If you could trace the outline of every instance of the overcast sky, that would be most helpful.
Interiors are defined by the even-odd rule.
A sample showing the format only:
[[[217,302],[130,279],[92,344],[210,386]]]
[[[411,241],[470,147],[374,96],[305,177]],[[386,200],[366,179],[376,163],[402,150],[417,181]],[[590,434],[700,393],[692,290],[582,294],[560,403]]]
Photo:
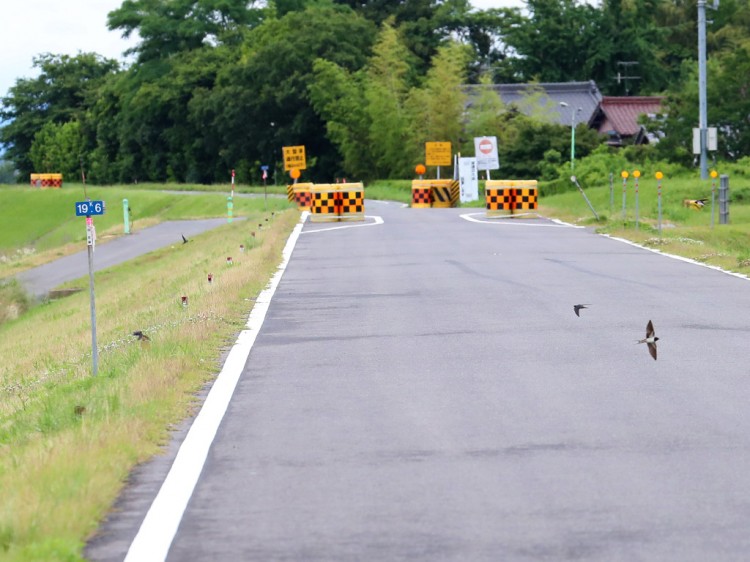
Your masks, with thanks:
[[[5,96],[17,79],[33,77],[36,73],[32,66],[32,59],[37,54],[46,53],[75,55],[79,52],[95,52],[109,58],[123,60],[122,52],[135,44],[135,39],[126,40],[121,38],[119,32],[109,32],[106,26],[107,14],[121,5],[122,0],[0,0],[0,96]],[[471,0],[474,6],[482,9],[506,6],[521,6],[521,0]]]

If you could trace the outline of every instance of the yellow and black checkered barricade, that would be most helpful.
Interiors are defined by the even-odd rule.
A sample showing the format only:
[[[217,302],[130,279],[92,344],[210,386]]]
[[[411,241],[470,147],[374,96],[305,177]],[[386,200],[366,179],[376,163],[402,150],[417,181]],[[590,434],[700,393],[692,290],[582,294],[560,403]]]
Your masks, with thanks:
[[[508,215],[512,214],[514,205],[514,193],[513,182],[504,180],[487,180],[485,184],[486,208],[486,216],[490,217]]]
[[[30,176],[30,186],[33,187],[39,187],[39,189],[42,185],[41,174],[37,173],[31,173]]]
[[[63,178],[62,174],[58,173],[44,173],[40,174],[32,174],[32,181],[34,181],[34,177],[35,175],[37,180],[36,185],[42,188],[61,188],[63,183]]]
[[[363,221],[365,217],[364,192],[363,183],[345,183],[335,185],[339,190],[336,195],[340,198],[339,204],[340,212],[339,217],[341,221]]]
[[[485,185],[486,201],[486,216],[490,217],[497,216],[528,214],[522,211],[537,210],[537,180],[487,180]]]
[[[314,184],[312,183],[304,182],[302,183],[297,183],[293,185],[293,200],[297,205],[298,209],[301,211],[308,211],[311,209],[312,199],[311,189]]]
[[[411,208],[431,208],[432,199],[431,180],[412,180],[412,199]]]
[[[536,180],[519,180],[514,182],[514,214],[528,214],[523,211],[534,211],[537,209],[538,189]]]
[[[316,184],[311,187],[311,199],[310,218],[311,222],[333,222],[339,220],[340,210],[340,191],[335,184]]]

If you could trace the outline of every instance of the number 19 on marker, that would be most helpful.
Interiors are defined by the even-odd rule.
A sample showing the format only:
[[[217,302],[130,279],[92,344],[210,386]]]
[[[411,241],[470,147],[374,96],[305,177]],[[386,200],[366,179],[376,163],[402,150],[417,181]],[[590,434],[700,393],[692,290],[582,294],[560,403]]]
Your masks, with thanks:
[[[85,201],[81,202],[76,202],[75,205],[76,212],[76,216],[84,216],[103,215],[105,211],[105,205],[103,201]]]

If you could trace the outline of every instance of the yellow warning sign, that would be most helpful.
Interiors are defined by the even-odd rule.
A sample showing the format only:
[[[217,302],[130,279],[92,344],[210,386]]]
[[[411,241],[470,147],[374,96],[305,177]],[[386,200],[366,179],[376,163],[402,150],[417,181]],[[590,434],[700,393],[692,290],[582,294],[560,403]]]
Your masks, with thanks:
[[[453,164],[452,159],[451,142],[425,142],[426,161],[426,165],[431,166],[449,166]]]
[[[295,168],[299,170],[306,169],[306,163],[305,148],[302,144],[301,146],[296,146],[282,147],[284,163],[284,171],[288,171]]]

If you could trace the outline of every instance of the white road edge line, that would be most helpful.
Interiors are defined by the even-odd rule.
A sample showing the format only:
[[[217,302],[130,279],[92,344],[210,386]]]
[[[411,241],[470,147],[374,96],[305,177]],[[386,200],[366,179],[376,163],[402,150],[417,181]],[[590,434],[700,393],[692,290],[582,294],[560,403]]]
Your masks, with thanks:
[[[747,275],[730,271],[717,266],[710,265],[693,259],[665,252],[654,248],[650,248],[623,238],[618,237],[607,234],[602,234],[602,236],[654,253],[670,258],[695,265],[701,266],[705,268],[721,272],[731,276],[746,280],[750,280],[750,279]]]
[[[663,251],[655,248],[651,248],[626,239],[608,234],[598,234],[604,237],[638,248],[666,257],[720,272],[744,280],[750,280],[747,275],[730,271],[717,266],[710,265],[699,261]],[[570,224],[556,219],[549,219],[564,224]],[[574,225],[568,225],[580,228]]]
[[[349,228],[363,227],[379,225],[384,223],[383,217],[372,215],[366,215],[365,218],[374,219],[374,222],[370,223],[360,224],[349,224],[326,228],[317,229],[305,231],[301,232],[301,234],[310,234],[315,233],[335,230]]]
[[[586,227],[569,224],[559,220],[542,217],[543,220],[548,220],[556,224],[536,224],[528,223],[510,222],[510,220],[504,219],[494,219],[480,220],[473,217],[476,215],[483,215],[483,213],[467,213],[459,215],[464,220],[481,224],[499,224],[515,226],[523,226],[541,228],[539,227],[556,228],[564,227],[581,229]]]
[[[308,214],[304,212],[289,237],[283,250],[281,264],[265,289],[260,293],[248,318],[245,329],[239,335],[177,454],[171,468],[130,546],[125,558],[126,562],[164,561],[167,557],[185,510],[199,478],[216,433],[226,411],[257,335],[263,323],[272,299],[287,266]]]

